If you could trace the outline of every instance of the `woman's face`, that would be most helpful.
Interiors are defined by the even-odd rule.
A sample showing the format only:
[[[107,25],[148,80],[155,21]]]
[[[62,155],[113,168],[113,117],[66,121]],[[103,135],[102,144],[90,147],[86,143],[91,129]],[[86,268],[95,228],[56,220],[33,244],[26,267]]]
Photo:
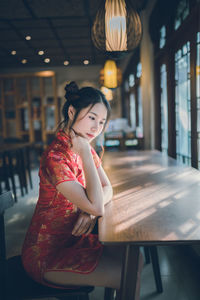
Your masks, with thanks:
[[[100,103],[96,103],[92,108],[92,106],[85,108],[81,110],[78,116],[76,121],[72,127],[76,133],[77,133],[88,139],[89,143],[90,142],[99,135],[102,131],[104,127],[105,121],[106,123],[107,114],[107,110],[104,104]]]

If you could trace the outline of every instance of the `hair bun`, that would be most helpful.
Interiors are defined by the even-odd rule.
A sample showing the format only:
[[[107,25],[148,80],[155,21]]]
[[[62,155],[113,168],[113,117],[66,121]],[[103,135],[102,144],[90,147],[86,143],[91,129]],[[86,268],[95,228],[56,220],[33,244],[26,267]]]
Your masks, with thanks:
[[[73,81],[72,81],[68,84],[66,84],[65,89],[66,92],[65,97],[67,100],[72,101],[78,97],[78,92],[79,90],[77,84]]]

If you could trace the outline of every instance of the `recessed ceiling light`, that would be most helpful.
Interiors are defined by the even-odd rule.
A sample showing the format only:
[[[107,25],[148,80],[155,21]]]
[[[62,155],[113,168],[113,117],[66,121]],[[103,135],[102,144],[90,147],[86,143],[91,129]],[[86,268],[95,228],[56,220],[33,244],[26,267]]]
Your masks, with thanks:
[[[27,40],[31,40],[31,36],[26,36],[25,39]]]
[[[45,63],[49,63],[50,62],[50,58],[45,58],[44,61]]]
[[[86,65],[90,64],[89,63],[89,60],[85,60],[82,62]]]
[[[22,59],[21,63],[22,62],[24,64],[28,63],[27,62],[27,59]]]
[[[69,61],[65,60],[67,61],[64,61],[64,65],[66,66],[69,65]]]
[[[16,51],[14,50],[12,51],[11,52],[12,55],[16,55]]]
[[[38,50],[38,55],[43,55],[45,53],[43,52],[45,51],[41,50],[39,52]]]

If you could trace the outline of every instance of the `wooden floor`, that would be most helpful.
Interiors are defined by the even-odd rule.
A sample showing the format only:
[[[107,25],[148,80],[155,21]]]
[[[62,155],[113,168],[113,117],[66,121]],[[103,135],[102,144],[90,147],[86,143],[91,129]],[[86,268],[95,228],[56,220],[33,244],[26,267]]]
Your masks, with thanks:
[[[158,247],[162,280],[163,282],[164,292],[161,294],[157,294],[155,286],[152,268],[152,264],[144,265],[141,282],[141,300],[200,300],[200,266],[199,262],[185,252],[184,248],[180,247]],[[9,257],[20,253],[26,230],[30,222],[31,218],[38,196],[38,169],[35,169],[32,173],[34,184],[33,183],[34,189],[29,191],[28,195],[21,198],[19,188],[17,191],[19,195],[17,204],[7,212],[5,216],[6,224],[7,248],[7,253]],[[90,300],[103,300],[104,288],[95,288],[94,292],[90,296]]]

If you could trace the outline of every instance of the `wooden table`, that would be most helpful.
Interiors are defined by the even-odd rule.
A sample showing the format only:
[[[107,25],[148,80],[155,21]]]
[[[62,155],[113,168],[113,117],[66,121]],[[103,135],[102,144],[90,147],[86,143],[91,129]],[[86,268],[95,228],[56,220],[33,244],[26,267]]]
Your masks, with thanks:
[[[200,243],[200,172],[193,168],[180,165],[177,161],[157,151],[130,151],[126,152],[106,152],[103,159],[103,166],[111,181],[114,191],[114,196],[113,201],[106,206],[105,215],[99,219],[99,238],[102,243],[106,245],[125,245],[125,250],[122,274],[120,294],[120,300],[131,300],[135,299],[136,276],[137,272],[139,252],[139,246],[164,245],[191,244]]]

